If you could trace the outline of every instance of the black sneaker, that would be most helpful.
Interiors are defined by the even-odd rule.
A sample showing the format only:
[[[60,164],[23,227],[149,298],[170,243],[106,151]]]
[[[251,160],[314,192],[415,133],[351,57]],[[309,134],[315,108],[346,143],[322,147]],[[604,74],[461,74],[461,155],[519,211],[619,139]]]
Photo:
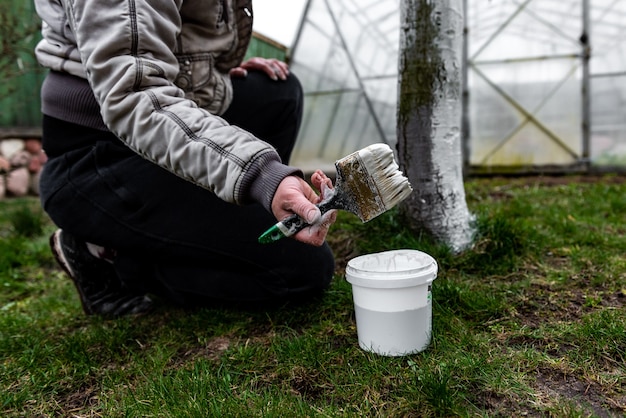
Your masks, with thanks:
[[[85,243],[77,240],[71,235],[59,229],[50,236],[50,245],[56,260],[73,281],[78,291],[84,312],[88,315],[101,315],[107,317],[115,317],[147,313],[152,307],[152,301],[148,296],[135,292],[124,286],[117,276],[112,264],[106,261],[94,257],[89,251]]]

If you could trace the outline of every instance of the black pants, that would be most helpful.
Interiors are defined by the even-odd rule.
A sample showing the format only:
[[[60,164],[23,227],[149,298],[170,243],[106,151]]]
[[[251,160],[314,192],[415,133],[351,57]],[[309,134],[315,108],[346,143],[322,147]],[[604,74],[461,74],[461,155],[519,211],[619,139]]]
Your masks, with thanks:
[[[239,206],[222,201],[213,194],[178,177],[135,154],[110,133],[87,128],[44,116],[44,149],[51,154],[42,174],[40,188],[43,208],[57,225],[80,239],[117,250],[114,266],[121,280],[129,286],[162,296],[180,304],[212,303],[216,301],[255,302],[279,301],[318,292],[329,284],[334,270],[333,256],[328,246],[314,247],[287,238],[272,244],[261,245],[257,243],[258,236],[277,221],[260,205]],[[250,72],[247,78],[234,80],[234,101],[224,118],[234,125],[240,126],[276,147],[284,162],[288,161],[299,128],[302,110],[302,92],[298,80],[292,76],[285,82],[276,82],[259,73]]]

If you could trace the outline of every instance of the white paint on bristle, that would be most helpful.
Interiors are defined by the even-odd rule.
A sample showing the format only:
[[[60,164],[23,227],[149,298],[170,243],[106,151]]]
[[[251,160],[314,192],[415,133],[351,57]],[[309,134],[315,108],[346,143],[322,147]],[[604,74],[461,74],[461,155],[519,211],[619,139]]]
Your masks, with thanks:
[[[400,170],[398,165],[395,160],[393,151],[387,144],[380,143],[369,146],[357,152],[367,171],[370,175],[378,190],[386,210],[389,210],[409,196],[413,189],[408,180]]]

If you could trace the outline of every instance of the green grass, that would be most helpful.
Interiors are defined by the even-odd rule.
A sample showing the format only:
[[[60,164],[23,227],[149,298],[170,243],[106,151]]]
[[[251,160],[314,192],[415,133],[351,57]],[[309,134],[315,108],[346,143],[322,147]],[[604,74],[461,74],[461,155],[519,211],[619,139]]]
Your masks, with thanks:
[[[46,240],[54,228],[33,198],[0,201],[0,416],[207,417],[444,417],[457,416],[498,417],[521,416],[588,417],[624,416],[626,407],[626,180],[609,176],[598,178],[565,178],[475,179],[466,182],[467,202],[477,218],[478,233],[474,248],[455,256],[423,235],[406,232],[395,210],[364,225],[352,215],[342,213],[328,238],[338,259],[338,271],[331,288],[321,299],[302,306],[246,311],[207,308],[188,311],[163,306],[150,316],[109,321],[83,315],[74,288],[53,262]],[[342,274],[347,260],[357,255],[397,248],[416,248],[437,258],[440,269],[433,286],[433,339],[427,351],[394,359],[366,352],[358,347],[351,291]]]

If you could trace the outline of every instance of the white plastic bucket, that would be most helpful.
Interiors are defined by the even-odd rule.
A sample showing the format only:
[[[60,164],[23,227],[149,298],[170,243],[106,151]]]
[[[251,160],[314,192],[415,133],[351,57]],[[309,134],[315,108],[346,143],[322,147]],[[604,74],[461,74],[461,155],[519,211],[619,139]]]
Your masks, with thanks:
[[[427,348],[430,343],[432,334],[432,295],[431,291],[432,281],[436,278],[438,269],[436,261],[428,254],[415,250],[402,249],[359,256],[349,261],[346,268],[346,279],[352,286],[355,309],[357,330],[359,344],[362,349],[386,356],[400,356],[420,352]]]

